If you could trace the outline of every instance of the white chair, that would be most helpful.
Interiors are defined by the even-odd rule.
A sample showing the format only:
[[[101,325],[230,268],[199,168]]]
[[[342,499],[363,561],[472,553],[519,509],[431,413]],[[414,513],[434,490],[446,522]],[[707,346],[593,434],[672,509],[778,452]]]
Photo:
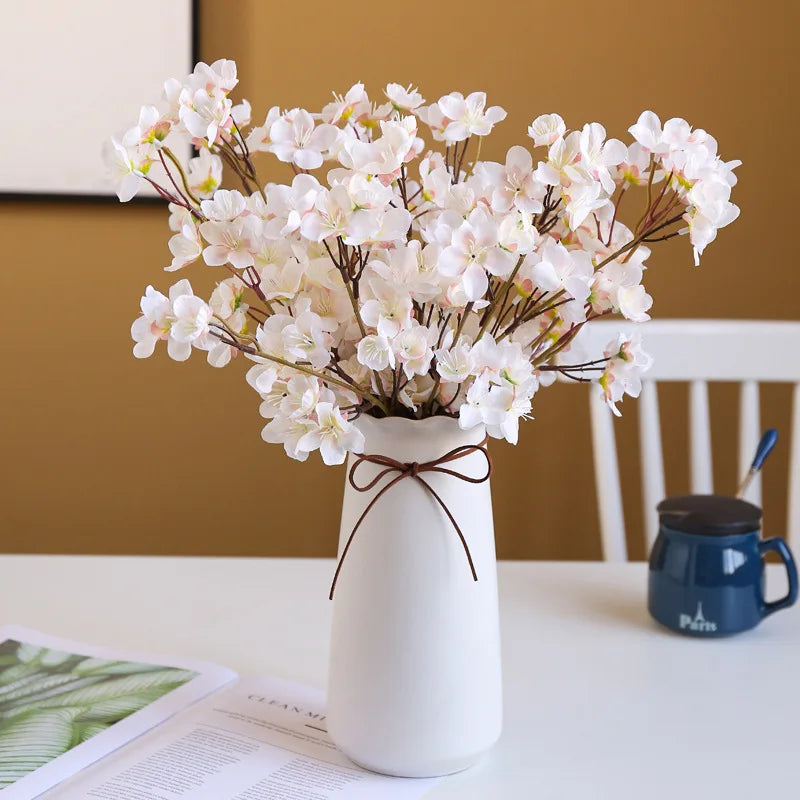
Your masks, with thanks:
[[[644,381],[639,402],[639,429],[644,520],[647,553],[652,545],[659,527],[655,507],[665,495],[665,487],[657,387],[657,382],[688,382],[690,389],[690,472],[692,493],[713,493],[708,381],[740,382],[739,473],[743,477],[749,466],[762,431],[759,416],[759,382],[793,383],[791,431],[781,431],[781,439],[790,445],[789,492],[786,539],[800,548],[800,322],[709,320],[658,320],[635,326],[623,321],[597,321],[586,325],[579,340],[587,351],[597,355],[620,332],[640,331],[645,349],[655,360]],[[604,558],[608,561],[626,561],[627,554],[622,499],[613,418],[598,386],[592,386],[590,403],[595,474]],[[757,504],[761,502],[760,477],[755,478],[744,498]]]

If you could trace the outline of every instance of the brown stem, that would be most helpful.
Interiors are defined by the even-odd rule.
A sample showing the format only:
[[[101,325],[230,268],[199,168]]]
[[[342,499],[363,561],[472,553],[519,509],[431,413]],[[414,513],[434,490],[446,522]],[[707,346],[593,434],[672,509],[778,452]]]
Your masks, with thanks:
[[[451,348],[455,347],[459,339],[467,319],[475,303],[470,300],[465,307],[464,312],[461,316],[454,337]],[[432,411],[436,396],[441,380],[441,376],[437,373],[434,377],[434,381],[431,389],[431,393],[429,399],[426,404],[428,411]]]
[[[648,182],[647,187],[647,203],[645,211],[642,216],[636,224],[634,231],[637,235],[639,233],[640,227],[647,219],[652,210],[651,201],[652,203],[652,187],[655,171],[655,159],[652,153],[650,157]]]
[[[515,278],[519,271],[523,262],[524,258],[519,258],[512,272],[509,276],[505,283],[503,292],[500,301],[493,306],[498,310],[497,325],[496,323],[495,328],[502,322],[502,312],[510,292],[511,287]],[[475,342],[479,341],[486,330],[491,319],[491,314],[487,313],[484,317]]]
[[[465,155],[467,151],[468,145],[471,140],[471,136],[464,141],[463,148],[459,159],[458,164],[456,171],[456,180],[458,180],[458,177],[461,173]]]
[[[615,204],[614,211],[610,225],[606,246],[610,246],[612,239],[619,208],[622,200],[627,189],[627,187],[623,186],[620,191],[620,193]]]
[[[352,282],[349,278],[344,260],[341,262],[335,258],[331,249],[326,240],[322,239],[330,258],[339,271],[348,294],[355,318],[362,338],[367,336],[366,329],[360,314],[357,299],[355,295]],[[371,370],[381,397],[386,397],[386,392],[380,375],[377,370]],[[337,241],[340,253],[340,257],[344,258],[342,251],[342,244],[341,237],[337,237]]]

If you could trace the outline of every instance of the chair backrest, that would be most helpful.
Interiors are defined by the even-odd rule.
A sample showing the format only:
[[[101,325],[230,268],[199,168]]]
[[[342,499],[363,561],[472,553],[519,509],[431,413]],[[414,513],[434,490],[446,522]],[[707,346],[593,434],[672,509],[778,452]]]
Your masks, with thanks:
[[[760,436],[759,383],[776,382],[793,384],[791,431],[781,438],[790,442],[789,494],[786,538],[800,547],[800,322],[709,320],[656,320],[637,326],[621,321],[596,321],[585,326],[580,339],[585,347],[598,354],[619,332],[641,332],[644,348],[655,360],[645,377],[639,402],[639,429],[645,538],[648,553],[657,534],[658,521],[653,509],[665,495],[665,487],[657,383],[681,381],[689,384],[690,483],[692,493],[713,493],[711,436],[708,385],[711,381],[740,382],[740,409],[738,459],[739,475],[745,476]],[[592,386],[590,403],[595,474],[604,558],[609,561],[625,561],[627,556],[622,499],[613,417],[604,400],[599,386]],[[744,498],[759,505],[761,501],[760,477],[755,478]]]

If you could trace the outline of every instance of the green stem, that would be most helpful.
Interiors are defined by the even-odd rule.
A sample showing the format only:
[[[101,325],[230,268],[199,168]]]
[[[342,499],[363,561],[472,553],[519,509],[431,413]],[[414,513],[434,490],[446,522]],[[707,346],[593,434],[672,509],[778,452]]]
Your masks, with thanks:
[[[181,178],[182,184],[189,198],[198,206],[200,206],[200,201],[191,190],[188,185],[188,180],[182,165],[179,160],[169,148],[163,145],[161,149],[164,153],[175,166],[179,173]]]
[[[476,153],[475,157],[470,166],[469,172],[468,172],[466,177],[468,178],[472,176],[475,167],[479,160],[482,142],[483,137],[479,135]]]

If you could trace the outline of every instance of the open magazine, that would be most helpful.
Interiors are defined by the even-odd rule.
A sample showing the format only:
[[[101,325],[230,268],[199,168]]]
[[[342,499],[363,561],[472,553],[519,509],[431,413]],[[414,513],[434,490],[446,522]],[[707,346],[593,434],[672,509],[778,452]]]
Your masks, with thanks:
[[[325,729],[324,695],[321,691],[273,678],[238,678],[230,669],[206,663],[115,650],[67,641],[18,626],[0,627],[0,800],[214,800],[412,800],[420,797],[437,781],[424,779],[405,780],[377,775],[357,767],[336,749]]]

